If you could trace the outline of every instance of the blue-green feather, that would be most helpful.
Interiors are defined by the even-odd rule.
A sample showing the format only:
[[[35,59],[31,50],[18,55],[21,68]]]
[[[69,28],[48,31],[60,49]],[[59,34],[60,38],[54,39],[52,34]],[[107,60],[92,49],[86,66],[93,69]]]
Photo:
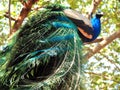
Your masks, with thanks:
[[[55,78],[56,79],[53,84],[58,83],[60,83],[56,81],[60,81],[62,76],[64,76],[64,79],[69,76],[73,75],[75,78],[79,70],[80,64],[81,61],[79,61],[82,55],[82,42],[78,34],[77,26],[70,20],[65,16],[62,10],[64,9],[63,7],[55,5],[48,7],[44,10],[39,12],[35,15],[24,25],[21,28],[16,36],[16,38],[12,44],[8,45],[8,47],[12,47],[6,56],[6,61],[4,65],[3,64],[4,68],[1,68],[1,71],[5,69],[5,73],[0,77],[0,81],[2,81],[3,85],[7,85],[11,88],[19,87],[19,85],[22,85],[27,84],[28,86],[32,83],[37,82],[42,85],[47,82],[52,82],[54,78]],[[30,87],[35,87],[37,86],[33,84],[34,85]],[[58,75],[59,75],[59,77],[54,77]],[[50,80],[48,78],[51,76]],[[71,73],[73,74],[68,74]],[[49,86],[51,85],[46,85]],[[44,87],[46,86],[41,86]]]

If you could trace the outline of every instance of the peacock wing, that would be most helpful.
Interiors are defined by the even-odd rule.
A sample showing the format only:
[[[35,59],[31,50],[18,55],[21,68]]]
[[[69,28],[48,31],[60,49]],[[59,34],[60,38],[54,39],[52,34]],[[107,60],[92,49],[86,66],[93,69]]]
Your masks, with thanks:
[[[84,16],[78,12],[74,10],[70,9],[65,9],[64,11],[65,15],[75,23],[78,27],[78,29],[83,36],[89,39],[92,39],[93,35],[93,29],[91,24],[89,20]]]

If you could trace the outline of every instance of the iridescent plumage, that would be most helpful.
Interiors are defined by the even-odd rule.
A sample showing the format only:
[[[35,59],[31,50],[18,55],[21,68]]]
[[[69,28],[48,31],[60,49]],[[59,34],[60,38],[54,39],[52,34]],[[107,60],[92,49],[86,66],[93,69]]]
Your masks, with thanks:
[[[13,37],[4,50],[0,52],[0,57],[3,62],[1,63],[0,64],[1,67],[0,72],[3,73],[0,77],[0,81],[3,86],[8,86],[8,88],[16,88],[20,89],[24,87],[26,89],[25,87],[29,87],[29,89],[34,90],[32,89],[52,90],[53,86],[55,90],[63,90],[63,88],[66,90],[70,86],[72,90],[76,90],[76,88],[80,88],[80,83],[82,80],[81,74],[82,70],[81,69],[81,65],[83,57],[82,50],[82,43],[94,38],[93,28],[88,19],[87,19],[77,12],[73,10],[69,9],[67,9],[61,5],[53,4],[45,7],[44,10],[40,11],[36,14],[31,17],[21,28],[18,32],[15,33]],[[73,12],[73,14],[69,13]],[[61,87],[59,86],[64,85]]]
[[[3,85],[5,85],[9,87],[10,88],[19,88],[23,86],[24,87],[29,87],[33,90],[35,88],[52,88],[54,84],[58,84],[59,85],[64,79],[68,80],[64,83],[70,85],[72,84],[71,80],[68,84],[69,78],[73,77],[73,76],[78,78],[74,79],[78,85],[79,84],[80,76],[76,74],[79,73],[80,75],[81,69],[80,71],[81,66],[81,62],[82,54],[81,55],[82,49],[82,42],[78,34],[77,26],[69,19],[65,15],[63,11],[65,9],[61,6],[57,5],[50,5],[52,6],[48,6],[43,10],[39,12],[30,19],[27,22],[14,36],[10,43],[9,41],[7,48],[8,46],[9,48],[5,50],[7,51],[1,52],[1,56],[2,58],[4,53],[4,64],[1,65],[1,72],[4,71],[4,73],[1,77],[0,79]],[[73,84],[72,89],[76,88]],[[50,82],[54,83],[53,84],[48,83]],[[35,86],[40,85],[37,87]]]

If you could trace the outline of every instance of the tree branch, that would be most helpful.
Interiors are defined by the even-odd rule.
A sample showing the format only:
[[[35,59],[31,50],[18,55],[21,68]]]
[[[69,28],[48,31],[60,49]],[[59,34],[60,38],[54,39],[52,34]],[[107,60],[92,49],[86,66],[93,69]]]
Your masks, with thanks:
[[[11,17],[10,19],[11,15],[11,0],[9,0],[9,6],[8,4],[9,9],[8,9],[9,21],[10,33],[11,34],[12,33],[11,22]]]
[[[91,50],[85,55],[87,61],[90,57],[91,57],[96,53],[98,52],[107,45],[112,42],[112,41],[120,36],[120,30],[118,31],[117,31],[108,37],[107,37],[102,41],[99,43],[98,43],[97,47],[96,45],[93,49],[89,49]]]
[[[7,11],[6,14],[4,16],[9,19],[9,18],[14,21],[16,21],[16,19],[10,16],[9,15]]]
[[[87,44],[97,43],[102,41],[103,40],[105,39],[103,38],[99,38],[97,40],[96,38],[95,40],[91,42],[87,42],[83,43],[86,45]]]
[[[88,19],[90,19],[92,15],[96,10],[98,6],[102,0],[92,0],[91,9],[89,12],[88,17]]]
[[[21,11],[20,14],[14,24],[12,29],[12,33],[11,34],[17,31],[22,24],[23,20],[27,17],[28,14],[31,10],[32,5],[38,1],[39,0],[27,0],[27,2],[25,2],[22,0],[20,0],[24,6]]]

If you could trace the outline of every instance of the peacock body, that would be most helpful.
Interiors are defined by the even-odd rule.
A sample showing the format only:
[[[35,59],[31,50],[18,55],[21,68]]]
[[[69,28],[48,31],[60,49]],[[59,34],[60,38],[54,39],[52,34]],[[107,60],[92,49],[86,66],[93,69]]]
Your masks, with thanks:
[[[60,80],[60,78],[67,75],[67,73],[70,73],[71,67],[72,69],[74,65],[74,72],[77,70],[77,73],[81,71],[76,69],[81,66],[79,66],[80,62],[82,42],[78,35],[78,33],[76,25],[70,20],[66,17],[62,10],[64,9],[63,7],[59,6],[52,5],[45,8],[45,10],[39,12],[34,16],[18,31],[14,37],[17,39],[13,39],[7,47],[10,47],[4,52],[7,52],[3,69],[4,70],[6,70],[1,78],[3,85],[9,86],[7,87],[14,88],[19,87],[25,85],[32,85],[33,87],[33,82],[36,83],[36,82],[45,83],[48,78],[51,78],[50,80],[52,83],[52,78],[56,79],[54,83]],[[56,74],[60,76],[58,78],[54,78]],[[75,65],[74,62],[77,62],[78,65]],[[6,51],[8,50],[9,52]]]
[[[3,73],[0,77],[1,86],[7,86],[8,88],[17,89],[21,89],[29,87],[29,90],[39,89],[42,90],[67,90],[70,86],[72,90],[79,90],[80,86],[81,76],[81,72],[82,54],[82,43],[91,40],[93,40],[94,35],[93,31],[94,31],[89,21],[85,18],[80,18],[81,15],[74,11],[60,5],[54,4],[46,6],[42,11],[38,12],[25,23],[18,32],[15,33],[12,39],[4,50],[0,52],[0,57],[3,62],[0,65],[1,67],[0,72]],[[69,13],[74,12],[73,16]],[[65,87],[60,87],[62,85]],[[94,40],[97,37],[95,36]],[[74,18],[72,17],[74,16],[76,17]]]

